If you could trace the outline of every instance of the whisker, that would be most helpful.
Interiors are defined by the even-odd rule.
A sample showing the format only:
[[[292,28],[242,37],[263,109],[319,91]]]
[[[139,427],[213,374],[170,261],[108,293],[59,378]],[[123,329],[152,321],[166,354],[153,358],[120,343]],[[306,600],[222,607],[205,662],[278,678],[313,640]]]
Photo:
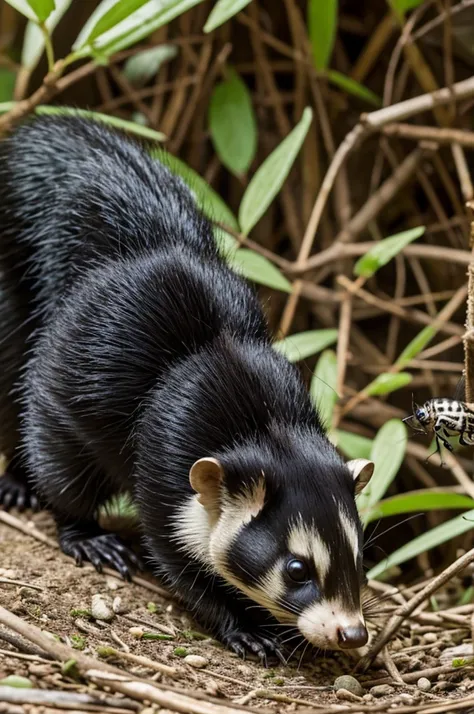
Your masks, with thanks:
[[[406,518],[399,523],[393,525],[377,535],[377,537],[371,537],[368,542],[364,545],[364,549],[375,542],[379,538],[394,529],[405,524],[413,519],[425,515],[422,513],[418,513],[410,516]]]

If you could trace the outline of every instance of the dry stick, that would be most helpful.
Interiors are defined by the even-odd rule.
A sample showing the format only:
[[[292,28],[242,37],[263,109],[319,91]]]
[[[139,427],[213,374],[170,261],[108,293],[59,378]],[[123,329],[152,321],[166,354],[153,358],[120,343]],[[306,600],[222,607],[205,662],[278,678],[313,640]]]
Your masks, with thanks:
[[[15,580],[3,577],[0,577],[0,585],[6,584],[11,585],[20,586],[32,589],[38,591],[44,591],[44,588],[24,582],[19,580]]]
[[[447,327],[446,322],[465,300],[467,289],[465,286],[461,286],[450,301],[446,304],[434,320],[424,313],[420,313],[427,319],[427,323],[438,331]],[[349,412],[368,397],[366,390],[362,390],[351,398],[341,410],[341,417]],[[344,276],[340,276],[336,280],[350,291],[354,291],[369,301],[374,298],[371,294],[358,288],[357,283],[353,283]],[[405,368],[408,364],[396,363],[386,370],[391,373],[395,373]],[[393,311],[393,305],[390,309],[387,305],[387,311]]]
[[[338,334],[337,355],[337,366],[336,393],[342,397],[343,392],[348,358],[352,315],[352,296],[347,294],[341,305]],[[334,411],[332,428],[337,428],[340,420],[340,410],[337,404]]]
[[[15,704],[23,704],[68,709],[87,712],[99,712],[103,714],[127,714],[131,711],[138,711],[139,705],[134,701],[117,698],[105,698],[82,693],[37,689],[17,689],[13,687],[0,687],[0,702]]]
[[[407,321],[413,321],[428,326],[433,325],[435,321],[428,315],[424,312],[416,309],[407,309],[389,300],[385,300],[376,296],[362,288],[358,287],[357,282],[353,282],[346,277],[342,275],[337,277],[337,282],[350,292],[355,294],[369,304],[379,307],[383,310]],[[457,325],[443,322],[438,329],[452,335],[463,335],[463,329]],[[457,309],[462,301],[465,297],[465,288],[464,286],[457,291],[455,303]],[[447,305],[451,305],[452,299]],[[461,298],[460,291],[463,290]],[[438,319],[441,314],[441,310]]]
[[[474,219],[471,225],[470,246],[472,251],[471,256],[471,261],[468,268],[468,285],[467,314],[465,327],[466,331],[463,340],[465,368],[465,397],[467,402],[474,402]],[[474,214],[474,202],[469,202],[468,207]]]
[[[263,34],[260,26],[259,9],[257,3],[251,3],[250,10],[252,22],[250,34],[251,41],[257,63],[257,67],[262,78],[263,84],[273,106],[277,127],[282,138],[289,134],[292,128],[282,103],[280,94],[263,45]],[[299,245],[301,234],[301,225],[296,201],[293,192],[289,190],[288,184],[285,184],[282,189],[281,198],[286,223],[291,240],[294,245]]]
[[[301,12],[294,0],[285,0],[289,9],[290,19],[294,21],[296,28],[296,35],[303,47],[309,62],[307,66],[308,73],[324,144],[329,159],[333,158],[336,150],[329,115],[322,94],[312,59],[312,48],[308,37],[306,24]],[[351,210],[350,190],[348,178],[346,172],[342,170],[335,183],[335,212],[343,226],[349,219]]]
[[[0,641],[4,641],[27,655],[43,658],[46,660],[51,659],[49,655],[39,648],[26,642],[21,638],[9,631],[5,631],[2,627],[0,630]]]
[[[299,254],[294,264],[294,272],[302,272],[302,264],[307,270],[308,260],[319,224],[329,195],[339,171],[351,151],[374,130],[378,130],[386,124],[404,119],[442,104],[472,96],[474,92],[474,76],[455,84],[449,88],[444,88],[431,93],[421,95],[361,116],[361,123],[357,124],[347,135],[336,151],[324,179],[307,226]],[[301,280],[294,283],[293,292],[289,299],[282,318],[281,327],[283,331],[288,330],[293,318],[301,291]]]
[[[6,512],[0,511],[0,521],[9,526],[14,528],[57,550],[59,549],[59,544],[54,540],[50,538],[40,531],[33,525],[29,525],[24,521]],[[143,578],[136,576],[132,576],[132,582],[137,585],[168,599],[172,598],[172,595],[166,590]],[[121,579],[117,572],[110,568],[105,567],[102,571],[103,575],[108,575],[116,578]],[[83,567],[88,570],[94,569],[92,565],[86,564]]]
[[[90,670],[94,670],[94,677],[102,681],[108,676],[115,681],[128,681],[129,677],[121,670],[113,666],[100,662],[89,656],[49,637],[34,624],[28,623],[4,608],[0,605],[0,623],[21,635],[61,662],[75,660],[77,668],[86,678],[90,678]],[[132,682],[137,685],[139,692],[142,685],[146,687],[147,691],[154,690],[158,695],[163,694],[164,700],[168,695],[171,699],[175,694],[186,697],[196,704],[215,704],[215,699],[199,692],[190,692],[181,688],[166,686],[161,683],[148,683],[144,680]],[[206,714],[219,714],[221,707],[214,707],[207,709]],[[176,711],[192,711],[196,714],[204,714],[204,710],[193,709],[183,710],[169,706]],[[239,712],[243,709],[250,711],[243,707],[239,707]],[[132,698],[137,698],[131,691]],[[109,685],[108,679],[104,684]]]
[[[368,250],[374,246],[374,242],[364,242],[350,245],[336,244],[308,259],[304,264],[300,265],[293,263],[290,268],[286,267],[285,271],[290,274],[295,274],[307,272],[336,261],[342,257],[353,257],[364,255]],[[407,246],[400,252],[403,256],[412,257],[425,258],[429,260],[440,260],[444,262],[456,263],[462,265],[468,265],[471,261],[471,253],[466,250],[457,249],[446,247],[415,243]]]
[[[441,666],[435,667],[402,674],[401,678],[405,684],[415,683],[421,677],[431,678],[436,677],[441,674],[452,674],[459,671],[461,669],[472,669],[472,665],[465,665],[457,667],[453,667],[452,665],[443,665]],[[382,684],[393,684],[393,679],[389,677],[383,677],[361,682],[366,687],[370,687]]]
[[[0,624],[4,625],[36,645],[43,651],[51,655],[56,659],[60,661],[65,662],[71,659],[76,660],[79,669],[84,670],[99,665],[96,660],[49,637],[39,628],[36,625],[26,622],[0,605]],[[103,668],[112,673],[121,673],[121,670],[103,663]]]
[[[382,653],[382,657],[385,668],[393,680],[401,684],[405,683],[392,658],[389,652],[387,647],[384,647]]]
[[[28,99],[18,102],[11,110],[0,117],[0,136],[12,127],[11,126],[33,110],[38,105],[48,100],[57,90],[57,82],[64,70],[64,61],[57,62],[51,71],[46,75],[40,88],[33,93]]]
[[[409,154],[388,179],[377,189],[334,240],[334,244],[343,243],[347,243],[363,231],[367,226],[411,179],[418,168],[421,161],[427,152],[431,152],[433,149],[432,145],[429,146],[419,147]]]
[[[439,128],[435,127],[414,125],[403,123],[394,123],[379,127],[384,135],[391,137],[398,137],[416,141],[421,141],[426,140],[435,142],[443,145],[455,143],[470,149],[474,149],[474,132],[461,129],[449,128]]]
[[[0,655],[4,657],[10,657],[23,660],[30,661],[37,663],[42,663],[50,665],[55,664],[52,658],[48,659],[42,656],[34,654],[26,654],[10,650],[0,649]]]
[[[392,13],[388,12],[370,35],[366,45],[365,45],[349,75],[357,82],[363,82],[365,78],[379,58],[379,56],[393,33],[395,28],[395,24]]]
[[[474,190],[465,154],[461,145],[457,142],[452,144],[451,149],[463,196],[463,197],[466,202],[472,200],[474,197]]]
[[[249,711],[248,709],[234,704],[230,706],[225,703],[219,704],[209,698],[198,698],[170,689],[164,689],[142,680],[135,679],[122,673],[118,675],[113,675],[98,669],[92,668],[84,673],[87,678],[103,687],[107,687],[115,691],[122,693],[140,701],[148,701],[157,704],[161,707],[185,714],[241,714],[242,710]]]
[[[339,171],[350,152],[358,145],[365,133],[364,127],[359,123],[345,138],[336,151],[323,181],[306,229],[295,267],[299,267],[307,261],[311,252],[316,233],[326,202]],[[283,314],[280,326],[281,330],[285,335],[291,324],[302,290],[302,282],[298,279],[293,286],[293,291],[288,301]]]
[[[178,668],[163,664],[144,656],[138,655],[125,651],[119,651],[110,647],[105,647],[100,650],[103,656],[110,656],[140,665],[174,678],[182,675],[182,668]]]
[[[212,42],[209,38],[202,48],[198,65],[196,69],[197,81],[192,90],[185,110],[181,116],[179,124],[176,129],[170,148],[172,152],[177,152],[180,148],[187,135],[195,110],[199,100],[212,54]]]
[[[419,606],[441,587],[456,575],[467,567],[470,563],[474,561],[474,547],[458,559],[447,568],[438,576],[432,579],[431,582],[405,604],[397,609],[396,613],[391,617],[383,630],[373,643],[368,654],[361,659],[358,665],[358,669],[367,669],[377,655],[396,633],[403,623],[416,609]]]

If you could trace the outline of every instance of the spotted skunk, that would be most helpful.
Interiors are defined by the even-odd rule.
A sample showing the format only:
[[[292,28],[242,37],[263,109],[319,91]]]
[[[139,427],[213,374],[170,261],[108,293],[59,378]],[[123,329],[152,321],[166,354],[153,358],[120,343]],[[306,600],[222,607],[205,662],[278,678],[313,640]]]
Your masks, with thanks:
[[[209,223],[197,209],[189,189],[134,141],[97,123],[76,118],[42,118],[27,122],[0,144],[0,447],[12,462],[0,482],[0,500],[5,508],[35,506],[39,498],[55,515],[61,549],[79,563],[89,559],[100,572],[102,565],[114,566],[125,577],[138,565],[135,554],[116,534],[103,531],[97,523],[98,508],[119,491],[132,490],[138,505],[145,546],[154,571],[193,613],[197,621],[237,653],[280,654],[274,621],[291,625],[310,642],[322,648],[357,648],[368,640],[359,595],[364,580],[361,552],[362,533],[353,497],[371,476],[373,464],[362,459],[345,464],[325,435],[321,422],[295,367],[273,349],[264,315],[254,291],[227,266],[216,248]]]

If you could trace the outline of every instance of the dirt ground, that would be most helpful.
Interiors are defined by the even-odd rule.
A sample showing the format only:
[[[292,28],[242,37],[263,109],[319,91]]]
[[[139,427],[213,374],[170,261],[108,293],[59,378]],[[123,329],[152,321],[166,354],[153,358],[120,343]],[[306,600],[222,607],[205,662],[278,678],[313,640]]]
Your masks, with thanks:
[[[316,656],[303,665],[296,655],[287,666],[265,667],[250,659],[244,662],[201,633],[189,617],[173,601],[134,583],[130,584],[109,575],[98,574],[88,566],[80,568],[54,548],[0,522],[0,604],[12,613],[50,633],[72,647],[101,661],[104,647],[144,656],[161,663],[181,667],[180,687],[221,698],[223,703],[283,711],[314,707],[325,711],[339,704],[341,711],[379,711],[394,707],[401,712],[427,710],[448,712],[474,692],[474,668],[455,669],[428,676],[431,686],[429,692],[422,692],[416,683],[424,671],[443,666],[442,655],[445,648],[461,642],[469,633],[454,629],[447,634],[424,627],[419,632],[397,640],[393,645],[392,657],[400,673],[409,674],[411,681],[405,685],[391,681],[387,672],[380,668],[356,677],[364,688],[361,698],[352,699],[346,694],[336,693],[332,686],[337,676],[350,673],[354,663],[338,654]],[[29,678],[34,688],[83,692],[90,691],[90,686],[65,672],[59,663],[45,661],[40,657],[7,641],[10,631],[0,625],[0,680],[10,674]],[[107,661],[139,677],[159,679],[162,675],[134,662],[108,657]],[[110,622],[99,620],[91,616],[92,597],[101,594],[112,611]],[[59,711],[42,707],[4,703],[0,685],[0,712],[20,713]],[[32,518],[38,530],[54,539],[54,528],[47,514],[37,514]],[[201,668],[188,664],[187,655],[199,655]],[[140,633],[153,633],[161,639],[139,639]],[[135,710],[151,712],[156,710],[145,705]],[[382,690],[374,690],[376,679],[383,683]],[[463,711],[474,711],[474,698],[470,708],[463,707]],[[17,516],[26,524],[30,516]],[[1,582],[14,579],[24,584]]]

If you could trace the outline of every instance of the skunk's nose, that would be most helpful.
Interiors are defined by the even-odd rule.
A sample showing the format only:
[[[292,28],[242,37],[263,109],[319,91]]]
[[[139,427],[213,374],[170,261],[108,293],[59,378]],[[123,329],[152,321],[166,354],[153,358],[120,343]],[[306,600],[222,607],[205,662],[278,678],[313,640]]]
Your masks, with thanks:
[[[339,628],[337,633],[338,635],[338,644],[341,649],[355,649],[361,647],[367,643],[368,639],[368,633],[366,627],[360,623],[358,625]]]

